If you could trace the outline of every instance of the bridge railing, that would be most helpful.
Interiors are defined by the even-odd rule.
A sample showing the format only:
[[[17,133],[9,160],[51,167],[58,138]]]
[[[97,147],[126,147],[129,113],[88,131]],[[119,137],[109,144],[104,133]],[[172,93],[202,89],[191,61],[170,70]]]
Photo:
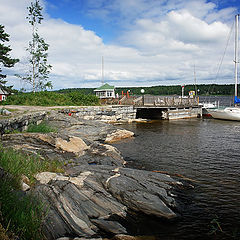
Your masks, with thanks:
[[[168,107],[187,106],[185,107],[193,106],[197,106],[199,102],[197,97],[192,98],[188,97],[184,97],[184,98],[177,96],[155,96],[146,95],[142,96],[137,98],[138,99],[133,100],[133,105],[138,106],[157,106]]]

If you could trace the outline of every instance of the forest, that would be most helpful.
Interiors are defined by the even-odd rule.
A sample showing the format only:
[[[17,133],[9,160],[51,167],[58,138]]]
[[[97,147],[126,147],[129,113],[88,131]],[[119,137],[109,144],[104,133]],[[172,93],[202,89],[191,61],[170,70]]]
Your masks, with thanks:
[[[182,87],[179,85],[175,85],[169,86],[159,85],[161,86],[141,87],[116,87],[115,91],[120,95],[122,94],[122,90],[125,94],[128,90],[131,96],[132,95],[141,95],[141,89],[144,89],[144,94],[157,95],[181,95],[182,93]],[[194,91],[199,95],[234,95],[234,85],[232,84],[219,85],[217,84],[203,84],[198,86],[192,85],[185,85],[184,90],[184,95],[188,95],[189,91]],[[68,93],[77,91],[83,94],[94,94],[94,88],[68,88],[70,89],[65,89],[57,90],[57,92],[62,93]]]

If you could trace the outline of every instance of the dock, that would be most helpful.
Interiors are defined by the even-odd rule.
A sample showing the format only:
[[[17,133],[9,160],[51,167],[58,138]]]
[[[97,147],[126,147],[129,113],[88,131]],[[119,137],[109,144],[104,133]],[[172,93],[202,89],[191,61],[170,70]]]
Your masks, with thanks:
[[[133,105],[136,110],[136,118],[159,119],[168,119],[168,120],[188,118],[196,118],[202,116],[202,108],[199,104],[199,97],[192,97],[170,96],[161,96],[143,95],[138,97],[130,98],[125,98],[121,99],[119,103],[122,105]]]

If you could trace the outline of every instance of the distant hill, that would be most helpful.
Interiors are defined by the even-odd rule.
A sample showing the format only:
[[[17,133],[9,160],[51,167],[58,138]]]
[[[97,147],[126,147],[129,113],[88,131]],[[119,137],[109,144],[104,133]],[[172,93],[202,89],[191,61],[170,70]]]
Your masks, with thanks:
[[[141,95],[141,89],[142,89],[146,90],[144,94],[159,95],[181,95],[181,86],[179,85],[175,85],[171,86],[163,86],[141,87],[118,87],[117,86],[116,91],[120,96],[123,90],[124,94],[125,93],[130,90],[130,94],[133,95]],[[197,95],[234,95],[234,85],[232,84],[227,85],[227,84],[222,85],[212,84],[203,84],[198,86],[192,85],[185,85],[184,93],[187,95],[189,91],[199,90]],[[90,94],[94,94],[94,89],[96,88],[70,88],[68,89],[64,89],[58,90],[55,92],[63,93],[78,92],[89,95]]]

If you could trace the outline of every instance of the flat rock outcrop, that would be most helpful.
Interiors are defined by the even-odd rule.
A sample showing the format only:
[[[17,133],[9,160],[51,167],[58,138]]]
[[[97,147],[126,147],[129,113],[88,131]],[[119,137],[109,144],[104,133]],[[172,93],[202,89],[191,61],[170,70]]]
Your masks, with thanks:
[[[88,237],[88,238],[96,236],[101,233],[106,233],[114,235],[121,234],[127,234],[127,221],[125,219],[129,211],[170,219],[175,218],[176,201],[171,192],[174,186],[177,187],[179,183],[167,175],[163,174],[139,170],[120,167],[88,165],[89,166],[79,166],[67,169],[64,174],[48,173],[40,173],[35,176],[39,183],[32,191],[42,198],[48,208],[48,216],[44,225],[46,234],[48,239],[55,239],[62,236]]]

